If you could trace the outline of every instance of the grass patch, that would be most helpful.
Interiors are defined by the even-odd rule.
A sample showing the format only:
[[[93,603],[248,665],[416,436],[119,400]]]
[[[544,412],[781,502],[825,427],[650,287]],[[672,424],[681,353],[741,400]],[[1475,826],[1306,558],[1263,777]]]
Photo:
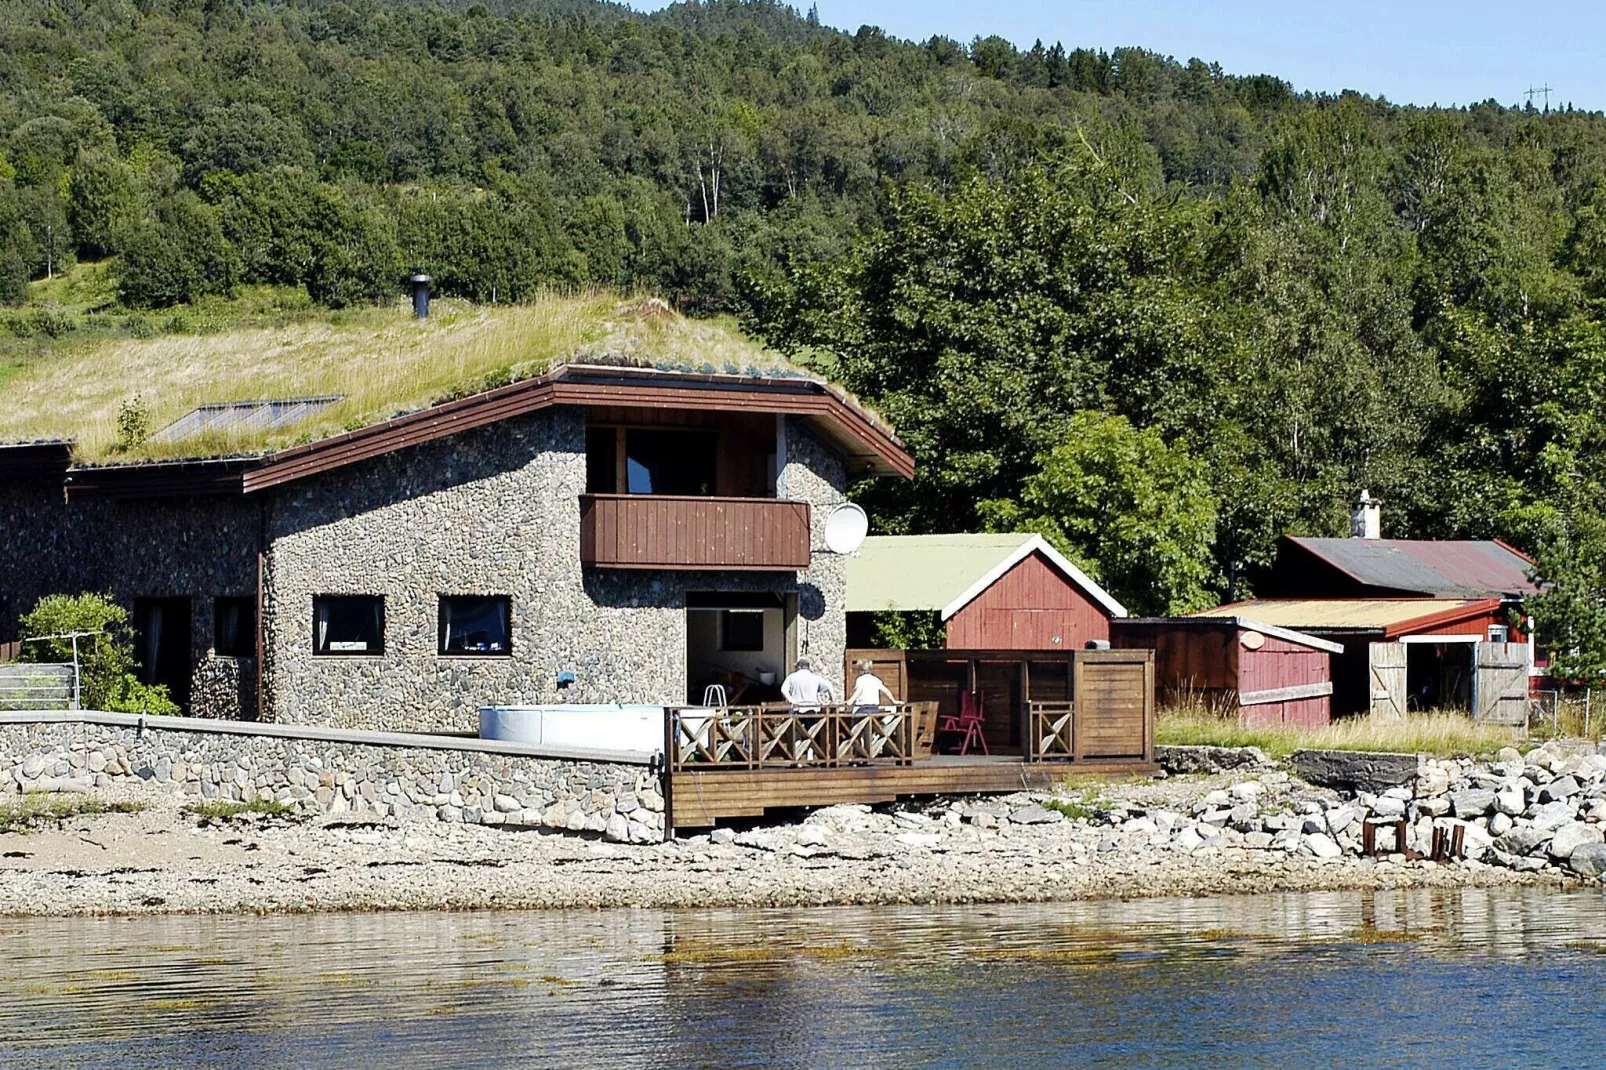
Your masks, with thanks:
[[[287,816],[295,813],[295,807],[274,799],[266,799],[248,802],[226,801],[212,801],[191,803],[184,806],[184,813],[203,819],[226,820],[250,814],[258,814],[268,816]]]
[[[110,802],[85,794],[59,794],[43,792],[28,792],[19,803],[0,803],[0,833],[32,831],[43,825],[79,817],[111,813],[132,813],[145,809],[142,804],[130,802]]]
[[[600,360],[713,372],[779,371],[791,368],[783,358],[744,337],[731,319],[689,320],[659,302],[600,293],[544,294],[518,305],[480,306],[452,299],[435,300],[429,320],[414,319],[406,303],[333,311],[310,304],[303,292],[280,287],[242,287],[234,296],[146,314],[119,310],[83,314],[105,296],[104,270],[81,264],[75,276],[56,280],[34,297],[52,302],[17,314],[68,317],[72,327],[53,334],[35,332],[0,349],[0,441],[73,438],[82,463],[262,452],[333,435],[456,397],[537,375],[564,361]],[[150,441],[118,452],[118,411],[138,397],[154,433],[203,403],[336,394],[344,400],[291,427],[270,431],[252,430],[167,443]]]
[[[1252,727],[1241,725],[1233,717],[1217,717],[1193,711],[1183,712],[1165,711],[1156,720],[1156,743],[1163,745],[1204,745],[1228,747],[1257,746],[1272,757],[1283,758],[1299,749],[1363,750],[1426,754],[1437,756],[1484,756],[1514,743],[1519,733],[1511,728],[1474,722],[1464,714],[1434,712],[1410,715],[1402,722],[1386,723],[1366,716],[1342,719],[1318,730],[1287,726]]]

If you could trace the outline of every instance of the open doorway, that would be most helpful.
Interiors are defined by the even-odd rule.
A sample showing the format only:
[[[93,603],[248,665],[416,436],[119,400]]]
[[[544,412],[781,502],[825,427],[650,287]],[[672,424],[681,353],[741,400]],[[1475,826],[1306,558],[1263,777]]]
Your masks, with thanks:
[[[166,686],[171,699],[188,713],[192,674],[192,610],[190,598],[143,598],[134,600],[135,656],[139,663],[138,674],[142,683]]]
[[[750,705],[781,700],[780,685],[791,665],[790,621],[795,614],[789,614],[787,596],[770,593],[717,593],[690,593],[687,598],[687,702],[696,705],[704,705],[711,687],[723,688],[726,705]]]
[[[1475,643],[1470,641],[1443,642],[1415,641],[1406,643],[1406,684],[1409,710],[1416,712],[1434,710],[1470,712],[1471,704]]]

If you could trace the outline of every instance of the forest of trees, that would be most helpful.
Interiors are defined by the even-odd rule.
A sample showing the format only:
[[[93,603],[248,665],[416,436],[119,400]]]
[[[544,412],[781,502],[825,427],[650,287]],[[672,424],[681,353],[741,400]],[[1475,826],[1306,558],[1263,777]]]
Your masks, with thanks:
[[[515,301],[542,288],[596,285],[661,292],[687,313],[735,312],[756,335],[840,380],[886,415],[917,453],[918,480],[861,491],[885,531],[1029,528],[1049,533],[1140,611],[1177,611],[1250,592],[1280,533],[1340,534],[1361,488],[1385,500],[1386,535],[1504,538],[1538,555],[1555,593],[1532,607],[1581,672],[1606,671],[1606,460],[1606,117],[1499,105],[1413,109],[1354,94],[1302,95],[1274,76],[1239,76],[1138,50],[1020,49],[1003,40],[900,42],[870,27],[843,33],[767,0],[678,4],[651,16],[588,0],[503,0],[473,4],[370,0],[12,0],[0,32],[0,302],[24,300],[27,283],[82,258],[115,258],[121,303],[164,308],[249,282],[297,286],[330,307],[393,297],[408,264],[430,270],[441,292],[480,301]]]

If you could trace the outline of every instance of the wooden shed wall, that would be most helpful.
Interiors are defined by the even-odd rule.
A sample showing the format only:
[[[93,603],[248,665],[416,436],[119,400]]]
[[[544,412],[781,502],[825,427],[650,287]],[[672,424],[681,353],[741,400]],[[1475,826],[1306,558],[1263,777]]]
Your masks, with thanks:
[[[1486,637],[1489,625],[1505,625],[1508,620],[1507,610],[1502,607],[1450,622],[1426,626],[1396,626],[1388,629],[1388,637],[1392,639],[1402,635],[1460,635],[1477,634]],[[1431,612],[1431,602],[1425,606],[1425,612]],[[1514,636],[1521,634],[1513,631]]]
[[[1232,622],[1170,623],[1162,621],[1117,621],[1112,627],[1112,647],[1119,649],[1154,649],[1157,686],[1163,702],[1201,701],[1210,706],[1237,706],[1240,722],[1251,725],[1286,724],[1317,726],[1328,723],[1331,713],[1330,695],[1305,697],[1243,706],[1240,701],[1245,694],[1327,683],[1331,681],[1330,653],[1268,635],[1259,650],[1249,650],[1241,644],[1242,629]]]
[[[1110,619],[1105,608],[1062,575],[1039,553],[1033,553],[1022,560],[948,620],[946,634],[948,648],[979,650],[1042,650],[1069,651],[1084,647],[1089,640],[1110,638]]]
[[[1239,647],[1236,628],[1229,622],[1182,625],[1171,625],[1161,622],[1120,620],[1111,625],[1111,644],[1113,649],[1153,649],[1155,653],[1155,674],[1161,701],[1171,703],[1196,697],[1210,705],[1231,701],[1237,689],[1237,663]]]
[[[1239,642],[1238,692],[1240,697],[1260,692],[1331,683],[1331,653],[1275,637],[1268,636],[1259,650],[1244,649]],[[1331,694],[1240,706],[1241,723],[1254,726],[1288,724],[1304,727],[1320,727],[1329,723],[1331,716]]]

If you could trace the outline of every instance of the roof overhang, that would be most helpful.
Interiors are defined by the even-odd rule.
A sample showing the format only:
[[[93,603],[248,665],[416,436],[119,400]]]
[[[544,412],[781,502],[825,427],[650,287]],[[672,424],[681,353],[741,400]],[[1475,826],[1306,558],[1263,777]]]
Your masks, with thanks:
[[[914,460],[894,434],[839,389],[812,378],[671,372],[603,365],[563,365],[544,375],[390,419],[377,424],[261,457],[198,461],[156,462],[74,469],[68,475],[68,496],[146,497],[257,493],[404,449],[556,406],[600,406],[668,410],[737,411],[800,416],[843,456],[856,474],[914,476]]]
[[[1136,627],[1151,626],[1194,628],[1221,626],[1237,630],[1252,631],[1329,653],[1343,653],[1344,648],[1341,644],[1290,628],[1268,624],[1247,617],[1225,616],[1192,616],[1185,617],[1127,618],[1123,623]]]
[[[941,619],[948,620],[1032,553],[1041,553],[1052,566],[1101,605],[1114,618],[1125,618],[1128,614],[1124,606],[1040,535],[1033,535],[998,563],[940,611]]]
[[[38,479],[59,479],[67,470],[71,462],[72,442],[65,440],[0,444],[0,477],[7,482]]]

